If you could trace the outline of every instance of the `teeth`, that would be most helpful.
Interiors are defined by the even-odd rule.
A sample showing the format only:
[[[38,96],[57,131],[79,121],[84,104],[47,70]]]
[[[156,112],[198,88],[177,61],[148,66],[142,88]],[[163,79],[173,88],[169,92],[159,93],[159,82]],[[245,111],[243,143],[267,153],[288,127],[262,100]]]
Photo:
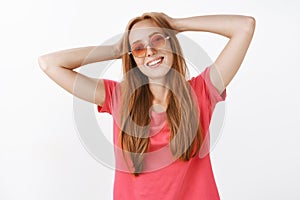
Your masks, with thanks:
[[[149,63],[148,62],[148,66],[151,66],[156,64],[160,62],[161,60],[162,59],[159,59],[152,61]]]

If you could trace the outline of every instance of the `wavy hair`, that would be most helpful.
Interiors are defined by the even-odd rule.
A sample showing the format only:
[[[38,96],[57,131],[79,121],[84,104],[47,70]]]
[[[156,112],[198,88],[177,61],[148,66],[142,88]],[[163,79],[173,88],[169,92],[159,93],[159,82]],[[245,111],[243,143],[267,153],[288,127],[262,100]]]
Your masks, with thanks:
[[[173,57],[173,64],[171,69],[166,75],[167,84],[170,90],[168,97],[168,105],[166,111],[167,120],[170,130],[170,149],[174,157],[184,161],[187,161],[198,153],[203,140],[202,135],[202,129],[200,125],[198,107],[193,96],[189,83],[186,81],[188,72],[186,62],[182,55],[182,51],[178,40],[175,33],[172,29],[170,25],[163,17],[156,13],[146,13],[130,21],[126,29],[123,40],[123,52],[127,52],[130,50],[129,37],[130,32],[134,24],[143,20],[150,19],[157,25],[162,28],[166,35],[170,36],[170,41]],[[122,84],[121,100],[122,104],[120,108],[120,126],[119,144],[122,149],[124,158],[131,173],[137,176],[143,171],[145,154],[149,149],[149,126],[151,119],[148,113],[151,107],[154,97],[150,90],[147,77],[138,69],[136,64],[132,55],[125,53],[122,58],[124,78]],[[172,91],[177,91],[175,95]],[[131,164],[127,164],[130,159]]]

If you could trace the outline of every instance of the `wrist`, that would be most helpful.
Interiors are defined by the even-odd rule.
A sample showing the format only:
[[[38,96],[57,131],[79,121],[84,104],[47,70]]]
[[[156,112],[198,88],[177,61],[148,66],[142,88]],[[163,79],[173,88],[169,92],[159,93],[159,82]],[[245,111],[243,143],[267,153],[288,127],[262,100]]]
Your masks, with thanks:
[[[111,46],[112,50],[113,59],[117,59],[121,57],[121,50],[120,50],[118,45],[113,45]]]
[[[183,32],[184,30],[183,26],[182,19],[178,18],[174,18],[171,22],[171,25],[175,31],[179,32]]]

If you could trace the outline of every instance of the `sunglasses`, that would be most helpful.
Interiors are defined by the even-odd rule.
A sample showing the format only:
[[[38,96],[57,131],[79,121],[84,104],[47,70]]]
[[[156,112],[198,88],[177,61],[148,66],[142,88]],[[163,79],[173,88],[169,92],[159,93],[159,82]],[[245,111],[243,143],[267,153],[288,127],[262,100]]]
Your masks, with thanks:
[[[136,57],[142,58],[146,56],[147,48],[148,45],[152,48],[159,49],[164,48],[166,44],[166,40],[170,39],[170,36],[165,36],[162,34],[155,34],[150,37],[149,42],[148,44],[144,41],[140,41],[136,42],[131,46],[131,51],[127,53],[130,54],[131,54]]]

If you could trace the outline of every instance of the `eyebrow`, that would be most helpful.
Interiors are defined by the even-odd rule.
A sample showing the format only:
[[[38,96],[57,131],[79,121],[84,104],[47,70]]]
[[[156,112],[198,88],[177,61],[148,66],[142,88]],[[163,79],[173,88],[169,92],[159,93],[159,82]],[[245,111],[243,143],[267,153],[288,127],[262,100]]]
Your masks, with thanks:
[[[151,38],[153,35],[158,34],[162,34],[163,36],[163,33],[157,31],[155,32],[154,32],[147,36],[149,37],[147,38]],[[139,39],[141,40],[137,40],[135,41],[130,45],[132,45],[138,42],[139,42],[144,40]]]

